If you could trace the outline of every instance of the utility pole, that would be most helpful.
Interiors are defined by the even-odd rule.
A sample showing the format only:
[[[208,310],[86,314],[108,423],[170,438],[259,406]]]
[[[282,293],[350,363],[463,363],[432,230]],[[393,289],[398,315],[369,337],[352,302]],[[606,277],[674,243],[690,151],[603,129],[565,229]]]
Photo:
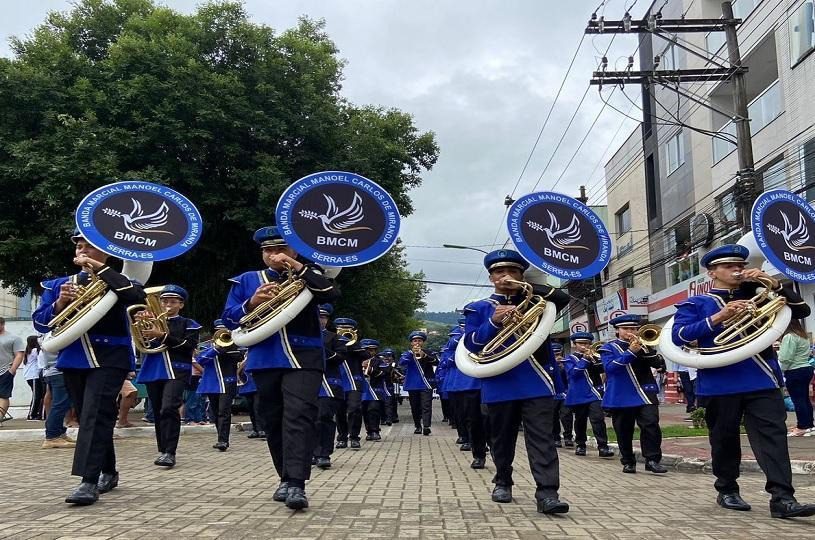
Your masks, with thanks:
[[[748,106],[746,82],[743,71],[736,71],[733,76],[733,94],[734,110],[737,116],[733,119],[736,128],[738,167],[738,177],[734,191],[735,198],[742,226],[745,231],[751,229],[750,218],[750,210],[756,195],[756,183],[751,133],[748,115]],[[725,24],[725,31],[726,41],[728,52],[728,59],[731,65],[737,67],[741,66],[741,58],[735,24]],[[733,20],[733,9],[730,1],[724,1],[722,5],[722,12],[724,20]]]

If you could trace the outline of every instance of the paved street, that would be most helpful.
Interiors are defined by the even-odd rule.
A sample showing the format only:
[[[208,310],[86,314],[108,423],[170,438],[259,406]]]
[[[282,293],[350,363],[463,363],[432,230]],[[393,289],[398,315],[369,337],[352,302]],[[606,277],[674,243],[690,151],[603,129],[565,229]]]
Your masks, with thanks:
[[[742,493],[755,507],[751,513],[728,512],[715,507],[710,475],[673,472],[661,478],[642,471],[635,475],[622,475],[618,461],[602,461],[596,458],[578,458],[561,449],[562,496],[573,505],[570,514],[550,518],[536,513],[523,445],[520,439],[513,504],[500,505],[490,502],[492,466],[486,471],[469,470],[470,455],[457,449],[452,430],[439,423],[430,437],[412,435],[412,424],[403,422],[383,431],[384,442],[364,444],[362,451],[342,450],[335,454],[334,467],[328,471],[316,470],[308,488],[312,507],[296,514],[270,499],[277,482],[264,442],[247,439],[243,433],[234,433],[232,447],[226,454],[213,450],[214,435],[183,435],[176,469],[164,470],[153,465],[155,443],[145,437],[117,440],[122,478],[120,486],[91,507],[70,507],[61,500],[78,481],[69,476],[71,450],[40,450],[38,443],[3,443],[0,470],[5,511],[0,526],[0,537],[13,539],[56,538],[357,538],[659,538],[811,538],[815,531],[815,518],[796,522],[769,519],[761,478],[753,474],[742,479]],[[801,500],[815,501],[815,482],[809,476],[795,476]]]

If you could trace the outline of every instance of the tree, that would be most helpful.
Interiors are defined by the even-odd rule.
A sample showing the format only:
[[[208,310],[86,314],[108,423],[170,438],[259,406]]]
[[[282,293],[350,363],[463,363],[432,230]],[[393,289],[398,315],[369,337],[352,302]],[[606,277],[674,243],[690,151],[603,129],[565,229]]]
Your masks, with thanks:
[[[294,180],[317,170],[348,169],[377,181],[391,193],[404,217],[413,212],[408,191],[421,184],[421,173],[434,165],[439,151],[432,133],[419,133],[408,114],[392,109],[353,106],[340,95],[343,63],[322,22],[302,19],[297,27],[280,33],[250,21],[241,3],[208,2],[187,16],[145,0],[80,0],[68,13],[51,13],[29,38],[12,40],[14,59],[0,59],[0,190],[5,196],[0,220],[0,281],[19,292],[36,285],[43,276],[70,273],[71,250],[65,241],[73,223],[72,213],[82,196],[101,185],[117,180],[141,178],[169,185],[194,201],[204,216],[204,235],[195,250],[155,268],[150,284],[177,282],[193,291],[186,312],[205,324],[221,312],[229,276],[260,265],[259,249],[250,241],[253,230],[270,223],[279,194]],[[410,313],[421,305],[422,289],[397,278],[374,283],[376,302],[359,295],[361,280],[408,277],[402,257],[395,252],[364,268],[345,271],[339,280],[348,294],[342,301],[367,329],[385,332],[381,337],[394,340],[405,331],[367,314]]]

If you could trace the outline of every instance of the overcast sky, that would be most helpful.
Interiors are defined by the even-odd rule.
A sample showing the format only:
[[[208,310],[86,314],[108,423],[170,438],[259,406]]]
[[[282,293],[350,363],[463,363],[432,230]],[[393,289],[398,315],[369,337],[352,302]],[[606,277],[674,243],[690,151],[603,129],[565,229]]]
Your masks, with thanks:
[[[291,1],[245,0],[246,8],[253,20],[280,30],[293,26],[300,15],[325,19],[328,33],[347,62],[342,93],[353,103],[395,107],[412,114],[419,129],[435,131],[441,151],[437,166],[424,176],[424,184],[412,194],[417,212],[403,220],[401,235],[412,271],[424,271],[428,280],[469,283],[487,283],[479,252],[427,247],[448,244],[475,246],[488,251],[494,242],[501,244],[507,239],[503,201],[518,179],[591,14],[600,0],[565,2],[549,0],[486,1],[416,0],[310,0]],[[539,144],[515,194],[515,198],[532,191],[588,84],[591,72],[608,46],[611,36],[587,37]],[[634,122],[606,107],[578,155],[554,190],[576,197],[579,184],[588,185],[591,205],[604,201],[602,166],[636,126]],[[8,37],[26,35],[52,10],[67,10],[72,2],[62,0],[3,0],[4,15],[0,21],[0,55],[9,56]],[[592,88],[561,146],[535,191],[551,190],[602,107],[596,88]],[[467,301],[484,295],[488,289],[433,284],[427,299],[429,311],[445,311],[461,307]],[[629,36],[617,36],[608,55],[609,69],[625,67],[625,57],[633,53],[637,43]],[[623,0],[610,0],[605,7],[607,19],[619,19],[624,11]],[[188,0],[167,0],[161,3],[183,12],[191,12],[199,2]],[[632,104],[617,92],[609,102],[627,112]],[[650,2],[631,11],[638,17]]]

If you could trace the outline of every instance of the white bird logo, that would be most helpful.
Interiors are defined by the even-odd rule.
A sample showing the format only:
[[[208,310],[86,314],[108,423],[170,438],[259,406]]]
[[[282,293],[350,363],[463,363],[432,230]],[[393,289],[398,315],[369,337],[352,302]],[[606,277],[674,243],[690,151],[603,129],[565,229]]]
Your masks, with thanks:
[[[135,233],[173,234],[171,231],[163,230],[157,228],[167,225],[169,213],[169,208],[166,202],[162,202],[158,209],[153,213],[145,215],[140,202],[136,199],[132,198],[133,208],[129,214],[126,214],[114,209],[106,208],[102,210],[105,214],[115,217],[121,217],[124,225],[127,230]]]
[[[779,210],[784,222],[784,229],[772,224],[766,225],[769,231],[782,236],[788,248],[793,251],[799,251],[815,249],[815,246],[805,246],[809,241],[810,237],[806,221],[802,213],[799,210],[799,221],[797,226],[793,227],[787,215],[783,211]]]
[[[327,203],[327,210],[322,214],[317,214],[316,212],[304,210],[300,212],[300,215],[308,219],[320,219],[322,225],[326,232],[337,235],[362,230],[373,230],[369,227],[363,226],[352,227],[364,218],[362,199],[358,192],[355,192],[353,199],[349,207],[340,212],[332,196],[322,194]]]
[[[576,214],[572,214],[572,220],[567,228],[561,229],[556,217],[551,210],[547,210],[550,220],[549,227],[541,228],[546,234],[548,240],[554,247],[565,250],[570,249],[589,249],[587,246],[573,245],[581,239],[580,224]]]

